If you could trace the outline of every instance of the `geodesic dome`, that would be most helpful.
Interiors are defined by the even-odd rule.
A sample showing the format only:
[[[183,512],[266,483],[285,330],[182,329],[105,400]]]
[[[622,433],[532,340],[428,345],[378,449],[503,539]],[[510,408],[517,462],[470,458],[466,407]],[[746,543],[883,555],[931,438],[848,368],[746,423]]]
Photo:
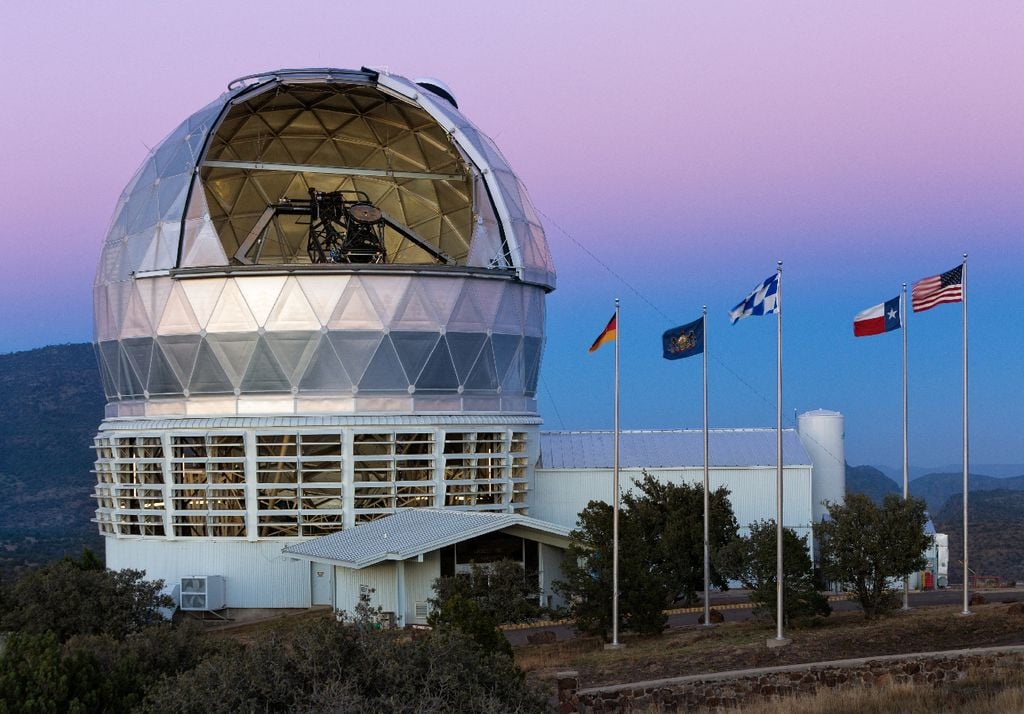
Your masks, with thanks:
[[[543,340],[544,293],[554,288],[555,276],[542,228],[523,187],[493,143],[462,115],[444,91],[379,71],[280,70],[235,81],[225,94],[188,118],[155,148],[123,192],[105,241],[94,287],[95,333],[106,393],[123,414],[146,415],[153,410],[125,405],[129,402],[232,395],[236,404],[207,402],[206,412],[237,413],[237,398],[275,393],[320,399],[318,409],[332,411],[323,395],[348,396],[348,409],[396,411],[439,410],[532,411]],[[313,254],[308,206],[315,196],[341,196],[378,216],[379,246],[373,260],[359,264]],[[402,396],[416,400],[367,401],[367,397]],[[186,408],[165,405],[160,413],[180,413]],[[275,411],[302,412],[298,402]]]
[[[348,189],[365,192],[369,200],[451,259],[452,265],[515,270],[520,279],[554,288],[554,271],[541,224],[523,187],[495,145],[446,99],[404,78],[367,70],[282,70],[236,81],[229,91],[181,123],[152,152],[122,193],[106,240],[95,283],[98,287],[127,280],[133,274],[175,269],[238,265],[247,261],[237,251],[269,203],[305,194],[310,187],[326,190]],[[260,265],[300,265],[307,261],[295,247],[293,226],[273,225]],[[429,254],[394,235],[391,264],[429,264]]]

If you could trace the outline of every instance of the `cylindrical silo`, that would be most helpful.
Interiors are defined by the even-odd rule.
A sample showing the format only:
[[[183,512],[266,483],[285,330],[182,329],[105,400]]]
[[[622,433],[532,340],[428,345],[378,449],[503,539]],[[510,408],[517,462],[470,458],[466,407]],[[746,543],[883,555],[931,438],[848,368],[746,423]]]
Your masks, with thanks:
[[[805,448],[811,457],[813,468],[812,488],[813,512],[815,522],[819,522],[827,511],[824,502],[843,503],[845,494],[844,416],[839,412],[821,409],[800,413],[797,421],[798,431]]]

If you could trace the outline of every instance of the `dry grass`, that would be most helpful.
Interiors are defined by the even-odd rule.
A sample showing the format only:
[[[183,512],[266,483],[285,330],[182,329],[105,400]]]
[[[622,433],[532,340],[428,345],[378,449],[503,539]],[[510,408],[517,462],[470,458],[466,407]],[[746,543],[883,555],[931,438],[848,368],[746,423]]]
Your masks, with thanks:
[[[1024,711],[1024,674],[1015,661],[993,671],[974,670],[966,678],[937,688],[929,685],[900,684],[869,688],[854,688],[821,690],[814,695],[777,698],[724,711],[741,711],[747,714],[870,714],[933,714],[940,712],[963,714],[1006,714]]]
[[[549,680],[560,670],[578,670],[584,687],[724,671],[860,657],[990,646],[1024,644],[1024,621],[1007,614],[1005,605],[980,606],[973,617],[961,617],[956,606],[931,607],[896,613],[884,619],[868,622],[857,612],[836,613],[817,626],[788,631],[793,643],[786,648],[768,649],[764,641],[775,634],[771,623],[745,622],[727,623],[709,630],[696,626],[681,627],[654,638],[627,637],[623,639],[624,649],[606,652],[597,638],[583,638],[555,644],[519,647],[516,651],[517,662],[533,679]]]

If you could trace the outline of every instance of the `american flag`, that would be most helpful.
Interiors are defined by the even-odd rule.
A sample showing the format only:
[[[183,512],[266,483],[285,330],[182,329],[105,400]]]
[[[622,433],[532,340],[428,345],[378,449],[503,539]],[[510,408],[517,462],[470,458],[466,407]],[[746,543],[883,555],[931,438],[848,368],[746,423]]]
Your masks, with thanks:
[[[920,312],[931,308],[939,304],[961,302],[963,298],[962,283],[963,266],[960,265],[939,275],[925,278],[913,284],[912,291],[912,307],[914,312]]]

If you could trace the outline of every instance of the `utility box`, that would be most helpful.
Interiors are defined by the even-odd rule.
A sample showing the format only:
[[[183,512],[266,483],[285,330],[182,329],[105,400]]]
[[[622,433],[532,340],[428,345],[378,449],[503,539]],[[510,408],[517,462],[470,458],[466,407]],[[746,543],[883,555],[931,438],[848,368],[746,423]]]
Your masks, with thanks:
[[[203,575],[199,576],[185,576],[180,579],[180,609],[184,611],[214,611],[224,609],[226,605],[224,576],[216,575]]]

